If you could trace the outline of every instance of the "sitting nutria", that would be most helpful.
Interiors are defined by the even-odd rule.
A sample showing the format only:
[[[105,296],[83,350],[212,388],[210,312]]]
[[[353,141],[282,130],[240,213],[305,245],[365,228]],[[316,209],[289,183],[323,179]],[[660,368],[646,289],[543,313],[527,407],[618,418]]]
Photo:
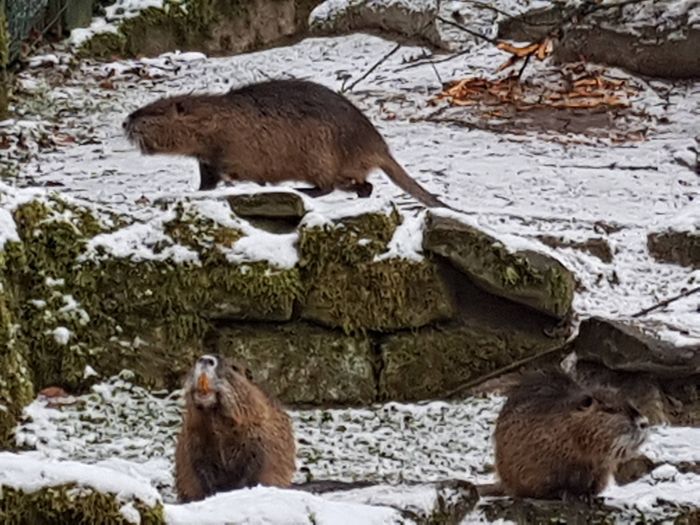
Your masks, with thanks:
[[[184,389],[185,409],[183,425],[177,441],[175,464],[176,491],[180,501],[185,502],[202,499],[217,492],[253,486],[258,484],[285,487],[290,485],[295,471],[295,444],[291,420],[278,404],[253,383],[247,371],[219,356],[205,355],[200,357],[187,378]]]
[[[507,401],[498,417],[495,432],[496,469],[503,489],[510,496],[539,498],[592,497],[604,489],[619,463],[631,456],[646,438],[648,424],[646,419],[626,400],[610,389],[589,389],[575,382],[570,376],[559,370],[529,373],[509,391]]]
[[[395,160],[383,138],[369,120],[346,98],[319,84],[300,80],[272,80],[245,86],[220,95],[185,95],[160,99],[131,113],[122,125],[129,140],[138,145],[144,154],[171,154],[191,156],[198,159],[200,172],[200,190],[214,189],[219,180],[245,180],[263,184],[294,180],[311,183],[315,188],[299,190],[313,196],[325,195],[336,188],[355,191],[362,197],[370,196],[373,187],[366,179],[372,169],[379,168],[386,172],[395,184],[427,206],[446,206],[436,197],[417,184]]]

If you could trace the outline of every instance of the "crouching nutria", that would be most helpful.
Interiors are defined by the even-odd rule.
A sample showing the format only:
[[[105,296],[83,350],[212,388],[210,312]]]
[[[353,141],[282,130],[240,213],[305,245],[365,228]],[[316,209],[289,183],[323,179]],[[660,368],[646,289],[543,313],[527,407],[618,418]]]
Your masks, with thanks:
[[[606,486],[619,463],[631,457],[646,438],[649,423],[631,403],[611,389],[583,387],[562,371],[549,370],[529,373],[509,391],[507,401],[497,419],[495,434],[496,468],[503,491],[509,496],[551,499],[567,497],[591,497],[601,492]]]

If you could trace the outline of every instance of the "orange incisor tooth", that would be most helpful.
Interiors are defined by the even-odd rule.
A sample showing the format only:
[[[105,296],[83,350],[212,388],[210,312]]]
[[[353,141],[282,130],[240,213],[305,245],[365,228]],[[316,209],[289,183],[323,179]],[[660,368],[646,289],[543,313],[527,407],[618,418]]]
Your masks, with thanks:
[[[203,393],[209,393],[210,387],[208,376],[205,374],[200,374],[197,384],[198,388],[199,391]]]

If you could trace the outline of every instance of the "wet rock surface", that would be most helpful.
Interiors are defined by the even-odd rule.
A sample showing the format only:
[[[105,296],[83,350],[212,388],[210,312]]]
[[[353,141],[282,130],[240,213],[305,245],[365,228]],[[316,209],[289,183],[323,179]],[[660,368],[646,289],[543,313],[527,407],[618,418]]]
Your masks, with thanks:
[[[649,373],[662,377],[688,377],[700,374],[700,345],[676,345],[659,339],[644,330],[644,325],[638,320],[633,324],[594,318],[581,323],[579,335],[572,346],[581,360],[589,360],[603,364],[610,369],[619,371]]]
[[[509,250],[495,238],[484,232],[456,220],[431,214],[428,216],[423,246],[426,251],[444,257],[476,283],[491,293],[528,306],[557,318],[563,318],[570,311],[574,290],[574,277],[558,260],[541,253],[526,249],[514,251]]]
[[[444,47],[445,43],[438,29],[436,17],[438,13],[439,3],[433,0],[420,0],[416,2],[407,2],[403,0],[389,0],[380,2],[369,0],[353,0],[349,2],[338,2],[328,1],[316,7],[310,16],[310,32],[317,34],[343,34],[360,31],[374,31],[390,35],[397,35],[406,39],[426,43],[438,47]]]

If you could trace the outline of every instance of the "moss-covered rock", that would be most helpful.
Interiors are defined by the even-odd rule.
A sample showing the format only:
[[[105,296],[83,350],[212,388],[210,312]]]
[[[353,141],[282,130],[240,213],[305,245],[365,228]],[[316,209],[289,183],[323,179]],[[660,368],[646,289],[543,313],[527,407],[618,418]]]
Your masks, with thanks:
[[[216,330],[212,345],[218,353],[240,359],[252,370],[254,377],[269,393],[290,404],[366,404],[376,400],[375,375],[375,358],[370,340],[365,337],[351,337],[339,332],[299,322],[276,325],[236,325]]]
[[[376,256],[384,252],[402,218],[395,211],[387,214],[376,213],[347,218],[334,223],[302,228],[299,241],[300,267],[308,292],[301,311],[302,317],[328,326],[341,328],[348,332],[369,330],[384,331],[420,327],[435,321],[452,317],[454,310],[449,291],[436,266],[426,259],[419,262],[396,258],[377,260]]]
[[[383,365],[379,386],[381,399],[418,400],[428,398],[440,398],[462,385],[475,380],[491,372],[521,359],[561,346],[562,340],[552,340],[541,334],[515,330],[505,324],[501,327],[490,327],[476,323],[463,322],[444,326],[424,328],[415,332],[398,333],[387,336],[380,346]]]
[[[0,523],[17,525],[42,525],[78,523],[86,523],[98,525],[131,525],[137,516],[141,525],[157,525],[165,523],[162,506],[152,508],[138,501],[132,505],[123,513],[124,504],[118,501],[114,495],[101,493],[92,489],[67,484],[39,490],[35,492],[27,493],[9,487],[0,487]]]
[[[11,434],[17,420],[21,414],[22,408],[33,399],[34,391],[32,380],[26,357],[27,353],[26,345],[17,337],[19,329],[15,315],[16,307],[16,296],[12,286],[4,278],[4,271],[3,264],[4,254],[0,251],[0,448],[9,448],[11,444]]]
[[[298,194],[289,192],[261,192],[261,193],[233,195],[228,197],[228,201],[232,209],[238,216],[245,217],[258,217],[274,219],[300,220],[306,212],[303,200]]]
[[[100,524],[130,524],[155,525],[165,523],[162,503],[155,489],[123,474],[109,469],[71,462],[57,462],[41,460],[9,453],[0,453],[0,523],[23,525],[77,524],[81,523]]]
[[[53,384],[74,388],[83,386],[86,367],[90,366],[102,375],[116,374],[125,366],[141,373],[137,377],[155,386],[170,385],[190,365],[193,354],[200,350],[199,342],[213,319],[286,320],[290,318],[294,301],[302,291],[297,269],[277,269],[264,262],[240,264],[227,261],[225,252],[243,235],[235,227],[218,223],[183,205],[175,204],[173,216],[163,224],[164,239],[151,247],[154,257],[143,260],[107,253],[104,247],[110,245],[110,237],[131,226],[125,217],[98,218],[93,211],[53,198],[25,203],[13,212],[21,242],[16,250],[9,252],[8,279],[22,292],[17,304],[17,321],[21,327],[19,337],[30,347],[29,360],[35,384],[40,387]],[[157,254],[174,247],[191,250],[196,259],[180,262]],[[148,374],[148,364],[167,362],[169,355],[171,359],[181,356],[186,362],[173,361],[167,368]]]
[[[700,234],[696,232],[684,231],[667,231],[663,232],[654,232],[649,234],[647,238],[647,244],[650,254],[657,260],[661,262],[672,263],[695,268],[700,268]]]
[[[452,264],[480,286],[491,293],[528,306],[556,318],[563,318],[570,312],[575,288],[574,276],[558,261],[544,254],[529,250],[512,251],[495,238],[476,228],[452,218],[429,214],[427,220],[423,245],[425,250],[448,259]]]
[[[314,0],[185,0],[181,1],[167,1],[162,8],[150,7],[140,11],[135,16],[124,18],[114,36],[99,34],[82,44],[80,51],[82,55],[103,58],[115,55],[138,56],[151,56],[174,50],[195,50],[213,54],[229,54],[253,50],[294,35],[305,30],[309,12],[318,1]]]

